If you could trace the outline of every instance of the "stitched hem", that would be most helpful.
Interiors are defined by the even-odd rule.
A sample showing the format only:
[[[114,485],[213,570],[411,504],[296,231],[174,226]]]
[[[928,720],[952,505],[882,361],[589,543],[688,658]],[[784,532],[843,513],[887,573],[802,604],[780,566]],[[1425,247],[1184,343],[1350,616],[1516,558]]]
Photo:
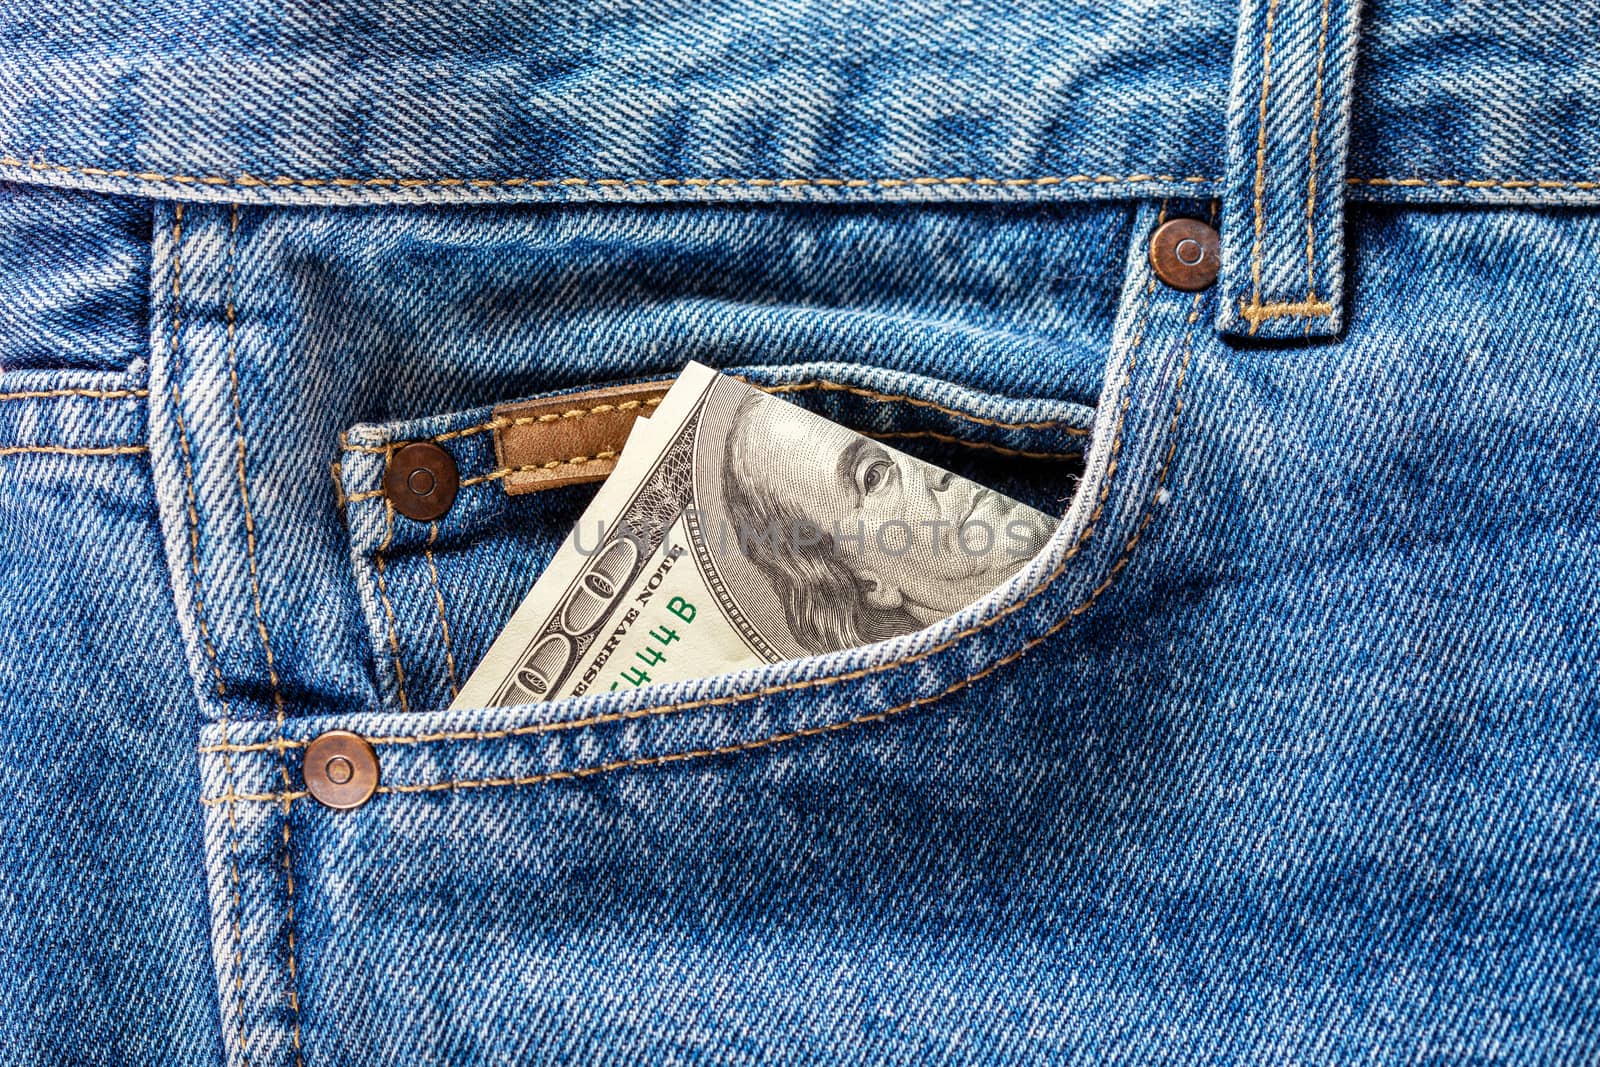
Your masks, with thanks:
[[[130,398],[143,398],[148,396],[148,390],[143,388],[107,389],[73,388],[59,388],[60,389],[25,390],[6,393],[0,393],[0,402],[60,398],[81,398],[111,400]]]
[[[156,171],[74,165],[0,155],[0,166],[44,173],[70,174],[90,178],[129,179],[145,183],[196,186],[255,188],[413,189],[424,188],[558,188],[563,187],[650,188],[888,188],[954,186],[1021,188],[1078,184],[1207,183],[1217,180],[1208,176],[1141,173],[1122,175],[1090,173],[1028,177],[958,176],[862,177],[683,177],[679,178],[557,177],[521,177],[499,178],[373,176],[365,177],[301,177],[282,175],[260,177],[246,173],[231,175],[166,174]]]
[[[141,445],[85,447],[45,444],[37,445],[11,446],[0,447],[0,456],[27,454],[39,454],[85,456],[137,455],[148,453],[148,446]]]

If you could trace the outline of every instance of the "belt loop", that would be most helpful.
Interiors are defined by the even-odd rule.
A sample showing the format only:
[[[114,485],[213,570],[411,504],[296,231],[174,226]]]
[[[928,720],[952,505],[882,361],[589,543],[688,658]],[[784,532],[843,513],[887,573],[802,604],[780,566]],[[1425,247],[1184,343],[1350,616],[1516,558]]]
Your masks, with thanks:
[[[1357,44],[1359,0],[1243,0],[1231,80],[1228,119],[1228,156],[1223,199],[1223,271],[1218,328],[1229,334],[1271,338],[1335,336],[1343,325],[1344,212],[1352,86]]]

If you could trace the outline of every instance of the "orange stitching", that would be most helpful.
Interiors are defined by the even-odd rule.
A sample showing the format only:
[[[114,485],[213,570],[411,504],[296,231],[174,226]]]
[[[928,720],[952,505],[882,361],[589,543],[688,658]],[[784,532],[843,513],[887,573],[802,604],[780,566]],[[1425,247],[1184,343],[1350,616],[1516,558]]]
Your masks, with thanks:
[[[1277,0],[1269,0],[1265,24],[1262,57],[1262,84],[1258,113],[1258,131],[1253,195],[1254,240],[1252,252],[1252,306],[1260,303],[1264,222],[1263,212],[1268,105],[1271,82],[1270,69],[1272,38]],[[1251,334],[1259,324],[1252,322]]]
[[[263,180],[248,175],[230,176],[167,175],[150,172],[59,164],[0,156],[0,166],[105,178],[133,179],[145,182],[193,185],[259,187],[413,188],[430,186],[486,188],[542,188],[559,186],[634,187],[709,187],[747,186],[757,188],[849,188],[922,186],[1039,187],[1076,184],[1167,183],[1211,184],[1223,180],[1217,177],[1138,173],[1125,176],[1090,174],[1032,178],[934,177],[861,179],[798,178],[778,179],[574,179],[478,179],[444,178],[437,179],[357,178],[302,179],[282,176]],[[1545,179],[1401,179],[1381,178],[1347,178],[1348,184],[1409,187],[1423,186],[1518,189],[1522,188],[1600,190],[1600,181]]]
[[[349,501],[343,490],[342,477],[342,463],[338,460],[333,460],[330,466],[330,473],[334,484],[336,509],[343,510]]]
[[[173,324],[170,349],[175,419],[183,452],[191,571],[197,626],[215,678],[215,686],[221,709],[220,730],[226,743],[231,714],[218,657],[207,622],[198,554],[198,517],[190,440],[181,412],[182,398],[178,382],[180,349],[181,247],[183,204],[175,206],[173,232]],[[241,1060],[249,1067],[244,1019],[241,882],[238,863],[239,849],[236,806],[230,801],[227,806],[230,854],[232,918],[231,931],[234,954],[235,1013]],[[231,755],[224,752],[224,766],[230,792],[236,779]]]
[[[1251,334],[1254,334],[1261,323],[1270,319],[1284,317],[1326,317],[1332,315],[1334,309],[1328,301],[1310,300],[1293,302],[1253,303],[1246,305],[1240,297],[1240,313],[1251,325]]]
[[[561,412],[511,418],[497,417],[481,424],[439,434],[424,440],[440,442],[478,434],[483,432],[533,424],[543,424],[592,415],[633,410],[642,406],[653,407],[659,405],[665,397],[652,397],[642,400],[633,400],[616,403],[603,403],[589,408],[573,409]],[[340,443],[343,450],[387,455],[393,445],[351,445],[342,433]]]
[[[1600,181],[1583,180],[1529,179],[1470,179],[1448,178],[1441,179],[1421,178],[1365,178],[1354,177],[1345,179],[1347,184],[1356,186],[1391,187],[1425,187],[1483,189],[1499,188],[1515,190],[1526,189],[1539,189],[1558,190],[1571,189],[1583,191],[1600,189]]]
[[[927,659],[994,625],[1030,604],[1057,580],[1091,537],[1102,516],[1118,468],[1116,461],[1121,445],[1121,431],[1129,405],[1126,396],[1118,415],[1108,466],[1097,504],[1087,526],[1051,572],[1032,590],[986,619],[976,623],[925,650],[889,662],[857,668],[834,675],[782,683],[740,693],[596,715],[561,722],[539,723],[493,731],[440,731],[428,734],[368,737],[371,744],[416,744],[440,741],[490,741],[551,732],[558,732],[703,708],[727,706],[782,693],[807,690],[865,678]],[[1152,276],[1147,285],[1134,338],[1127,374],[1130,386],[1155,284]],[[275,746],[255,743],[232,747],[237,752],[259,751]],[[212,745],[199,748],[202,753],[217,751],[219,746]],[[1166,204],[1164,200],[1157,225],[1165,219]],[[310,742],[289,741],[289,746],[302,747]]]
[[[372,177],[368,178],[298,178],[286,176],[259,178],[246,174],[231,176],[166,175],[161,173],[28,161],[8,156],[0,157],[0,166],[104,178],[133,179],[143,182],[165,184],[255,187],[413,188],[469,186],[476,189],[579,187],[620,188],[637,187],[676,188],[752,187],[757,188],[886,188],[956,186],[1019,188],[1082,184],[1210,183],[1218,180],[1210,177],[1136,173],[1131,175],[1081,174],[1027,178],[968,177],[855,178],[631,178],[520,178],[498,179]]]
[[[409,705],[405,688],[405,676],[401,660],[401,653],[398,638],[396,616],[389,598],[385,576],[385,563],[383,554],[391,544],[393,533],[393,508],[386,503],[385,511],[386,533],[383,541],[374,552],[376,564],[376,575],[381,601],[387,617],[390,643],[394,658],[394,670],[401,710],[408,713]]]
[[[574,770],[515,777],[471,779],[409,785],[380,786],[377,792],[396,794],[434,792],[466,788],[518,787],[562,780],[574,780],[626,769],[663,765],[700,758],[738,754],[882,721],[916,707],[934,703],[969,686],[1017,660],[1087,612],[1123,572],[1152,521],[1177,451],[1176,429],[1183,409],[1182,392],[1191,358],[1193,327],[1198,320],[1201,293],[1193,297],[1184,343],[1184,354],[1175,383],[1175,406],[1167,433],[1171,439],[1145,513],[1106,577],[1086,598],[1043,632],[986,667],[955,682],[938,693],[914,699],[885,710],[834,723],[790,731],[746,742],[656,756],[614,761]],[[249,794],[210,801],[265,801],[278,799],[271,794]],[[1122,420],[1127,410],[1126,397],[1113,446],[1114,453],[1120,448]],[[1143,323],[1135,335],[1135,356],[1129,366],[1130,378],[1143,332]],[[1104,504],[1115,468],[1114,458],[1100,500]],[[1047,588],[1060,572],[1059,568],[1033,594]],[[1146,293],[1145,314],[1153,283]],[[303,791],[291,795],[295,800],[306,795]],[[467,734],[464,740],[480,735]]]
[[[0,394],[0,401],[8,401],[73,397],[110,400],[136,397],[140,398],[148,396],[148,390],[143,388],[103,390],[76,388],[62,388],[43,390],[29,390]]]
[[[0,446],[0,456],[23,454],[49,454],[83,456],[98,456],[142,454],[148,452],[148,447],[140,445],[95,447],[75,447],[52,445]]]
[[[933,409],[949,416],[982,425],[1005,429],[1056,429],[1071,436],[1087,436],[1090,430],[1057,420],[1030,422],[1009,422],[973,415],[927,400],[900,394],[884,393],[823,379],[777,386],[756,385],[767,392],[777,394],[815,390],[840,391],[878,402],[892,402]],[[483,423],[423,439],[436,443],[489,431],[536,423],[544,423],[614,411],[625,411],[641,405],[657,406],[664,397],[602,405],[591,408],[510,419],[496,418]],[[341,436],[341,449],[346,450],[386,455],[393,445],[352,445]]]
[[[435,564],[432,549],[437,537],[437,522],[430,524],[430,533],[424,552],[430,574],[444,645],[452,702],[458,694],[458,683],[445,605]]]
[[[1307,249],[1307,288],[1306,303],[1316,301],[1315,266],[1315,221],[1314,214],[1317,197],[1317,154],[1324,82],[1325,60],[1329,22],[1329,0],[1322,0],[1318,58],[1316,67],[1314,101],[1309,139],[1308,172],[1308,185],[1306,209]],[[1309,317],[1305,325],[1306,336],[1310,336],[1311,324]]]
[[[652,397],[642,400],[633,400],[616,403],[603,403],[589,408],[568,410],[557,413],[546,413],[534,416],[522,416],[510,418],[499,417],[480,425],[456,431],[451,431],[436,436],[430,439],[437,442],[492,430],[498,430],[525,425],[542,424],[613,412],[623,412],[642,407],[657,407],[665,397]]]
[[[285,794],[291,789],[286,752],[282,746],[286,721],[286,710],[269,634],[265,623],[257,559],[257,538],[247,480],[247,444],[242,419],[241,392],[237,368],[235,296],[235,260],[239,213],[236,205],[230,209],[229,241],[226,259],[227,292],[225,304],[226,346],[236,437],[236,468],[240,498],[245,520],[248,573],[257,630],[262,643],[275,712],[281,777]],[[293,1014],[292,1034],[297,1066],[303,1067],[303,1062],[298,985],[290,811],[286,800],[284,806],[282,863],[284,870],[286,897],[286,933],[289,980],[288,1000]]]
[[[461,487],[468,487],[486,482],[505,478],[516,473],[554,470],[566,466],[573,466],[614,461],[619,453],[613,450],[603,450],[592,456],[576,456],[564,459],[557,459],[542,463],[521,465],[516,467],[500,468],[475,477],[465,479],[460,482]]]

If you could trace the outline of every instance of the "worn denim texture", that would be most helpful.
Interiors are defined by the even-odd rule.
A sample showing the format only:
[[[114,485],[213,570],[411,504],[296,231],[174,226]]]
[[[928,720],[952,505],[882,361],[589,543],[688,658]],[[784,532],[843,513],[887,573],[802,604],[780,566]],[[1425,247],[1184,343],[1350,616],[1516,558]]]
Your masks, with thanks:
[[[1600,234],[1595,9],[1253,0],[1128,6],[399,7],[11,6],[0,22],[0,448],[0,768],[9,798],[0,845],[0,1058],[9,1063],[331,1064],[526,1063],[1593,1062],[1600,1054],[1600,463],[1600,309],[1590,277]],[[748,374],[851,426],[888,435],[1062,517],[1053,542],[1008,584],[949,620],[890,642],[699,681],[523,707],[443,711],[593,489],[506,496],[485,422],[498,402],[670,374],[690,358]],[[388,450],[424,438],[450,450],[469,485],[437,523],[396,516],[378,493]],[[373,740],[383,784],[365,808],[335,813],[304,793],[303,747],[331,727]],[[1151,275],[1149,233],[1179,215],[1215,221],[1226,253],[1214,288],[1181,294]]]
[[[487,8],[466,1],[403,7],[348,0],[320,4],[184,0],[100,0],[67,6],[34,1],[0,8],[0,177],[162,197],[287,202],[681,199],[928,200],[1212,195],[1231,167],[1227,131],[1231,86],[1261,75],[1261,58],[1234,67],[1236,41],[1263,35],[1268,1],[1252,2],[1253,22],[1224,0],[1038,3],[860,0],[840,4],[587,0]],[[1599,22],[1592,2],[1372,0],[1362,6],[1349,138],[1351,196],[1410,201],[1600,201]],[[1286,24],[1320,27],[1321,11],[1305,0],[1279,0]],[[1315,55],[1299,82],[1310,99]]]

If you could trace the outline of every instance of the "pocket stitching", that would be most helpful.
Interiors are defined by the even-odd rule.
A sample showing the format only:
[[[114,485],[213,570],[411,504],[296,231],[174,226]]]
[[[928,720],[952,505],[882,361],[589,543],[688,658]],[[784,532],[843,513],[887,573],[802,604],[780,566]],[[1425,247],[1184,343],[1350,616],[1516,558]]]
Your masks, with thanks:
[[[819,378],[807,382],[771,387],[755,386],[773,394],[780,394],[816,390],[843,392],[879,403],[905,403],[911,406],[929,408],[956,419],[1001,429],[1056,429],[1070,436],[1088,436],[1090,429],[1059,420],[1011,422],[970,414],[923,398],[881,392]],[[566,412],[519,417],[513,419],[497,418],[475,425],[419,439],[436,443],[499,429],[624,410],[660,404],[659,397],[642,401],[626,401],[620,404],[602,404],[589,408],[577,408]],[[352,445],[345,434],[341,434],[341,450],[385,454],[392,445]]]
[[[1017,660],[1064,628],[1068,623],[1086,613],[1124,570],[1152,521],[1176,451],[1176,429],[1183,409],[1182,390],[1192,351],[1192,330],[1199,313],[1197,294],[1184,341],[1184,353],[1176,380],[1176,402],[1168,430],[1169,446],[1154,484],[1154,490],[1141,518],[1104,580],[1079,603],[1043,632],[983,668],[956,681],[937,693],[919,697],[879,712],[728,745],[609,762],[589,767],[524,776],[472,779],[378,787],[377,793],[410,794],[463,789],[527,786],[562,780],[576,780],[616,771],[682,762],[694,759],[737,754],[880,722],[923,705],[935,703],[964,689]],[[372,743],[413,743],[428,738],[370,738]],[[1053,582],[1071,555],[1032,595],[1038,595]],[[887,666],[896,666],[913,661],[909,658]]]
[[[196,625],[215,678],[215,686],[221,712],[219,723],[223,739],[227,742],[231,711],[216,649],[208,625],[198,557],[199,525],[190,439],[182,413],[182,399],[179,381],[181,294],[181,248],[183,212],[181,203],[175,207],[172,235],[172,330],[170,344],[173,380],[173,413],[182,450],[190,569]],[[242,930],[238,824],[235,804],[230,799],[226,809],[231,877],[231,929],[234,976],[234,1010],[240,1058],[249,1067],[245,1037]],[[231,794],[237,781],[232,756],[224,753],[224,770]]]
[[[818,678],[802,679],[749,691],[567,720],[489,731],[437,731],[429,734],[374,736],[366,738],[372,745],[415,744],[441,741],[490,741],[584,728],[696,709],[725,706],[784,693],[823,687],[860,679],[925,660],[1006,619],[1048,591],[1088,541],[1102,518],[1117,472],[1125,421],[1132,399],[1125,390],[1118,411],[1106,478],[1087,526],[1048,576],[1023,596],[988,617],[930,647],[895,660]],[[1087,610],[1121,573],[1153,515],[1155,496],[1116,563],[1086,600],[1064,614],[1053,627],[1020,648],[945,690],[869,716],[759,740],[769,744],[873,721],[937,700],[968,685],[1031,649]],[[1199,315],[1199,292],[1193,298],[1175,390],[1178,401],[1170,427],[1175,428],[1182,409],[1181,391],[1192,349],[1193,326]],[[1140,310],[1140,322],[1132,342],[1126,381],[1131,384],[1149,318],[1149,309],[1156,282],[1152,276],[1147,283]],[[227,746],[223,744],[200,746],[200,753],[225,751],[244,752],[303,747],[310,741],[287,740]],[[287,801],[305,797],[304,790],[278,793],[238,795],[230,799],[244,801]],[[1174,439],[1157,476],[1158,496],[1177,448]],[[644,763],[629,762],[555,774],[569,777]],[[657,763],[693,755],[682,755],[643,758]],[[762,746],[747,741],[731,751]],[[206,798],[206,803],[218,803],[228,798]],[[380,787],[380,791],[394,791],[404,787]],[[713,748],[699,753],[716,754]]]
[[[377,792],[391,794],[434,792],[457,789],[525,786],[560,780],[579,779],[621,770],[745,752],[879,722],[958,692],[1025,655],[1089,610],[1123,572],[1153,519],[1177,451],[1176,431],[1183,409],[1182,393],[1192,353],[1193,326],[1199,317],[1200,293],[1192,301],[1174,391],[1174,410],[1167,429],[1169,444],[1144,513],[1105,578],[1080,602],[1044,631],[1011,652],[941,690],[871,714],[735,744],[611,762],[583,768],[518,777],[463,779],[440,782],[378,787]],[[1122,429],[1131,401],[1125,393],[1113,441],[1110,470],[1094,515],[1078,541],[1046,579],[1021,599],[982,622],[925,651],[901,659],[824,678],[804,680],[740,694],[608,714],[560,723],[544,723],[498,731],[447,731],[411,736],[368,737],[370,744],[414,744],[438,741],[490,741],[623,721],[682,710],[730,704],[779,693],[849,681],[925,659],[1000,621],[1047,591],[1086,542],[1101,517],[1116,471],[1115,461],[1122,444]],[[203,799],[202,803],[245,802],[289,802],[307,797],[305,790],[283,793],[245,794]],[[1152,281],[1146,291],[1141,324],[1133,346],[1135,360],[1147,317]],[[278,747],[276,743],[229,746],[228,751],[257,751]],[[201,747],[201,753],[224,751],[223,744]],[[287,747],[302,747],[310,742],[285,741]]]
[[[26,390],[0,394],[0,401],[21,401],[39,399],[68,398],[82,398],[111,400],[149,397],[148,389],[142,388],[110,389],[69,388]]]
[[[424,556],[428,565],[438,618],[441,630],[452,702],[458,694],[459,687],[446,611],[446,607],[433,554],[433,546],[437,539],[438,523],[430,523],[429,537],[424,547]]]
[[[409,712],[409,705],[405,685],[405,673],[402,665],[396,618],[388,592],[385,571],[384,553],[391,544],[393,536],[393,508],[385,501],[386,534],[383,541],[374,551],[376,582],[387,620],[389,641],[393,655],[394,671],[401,712]]]

